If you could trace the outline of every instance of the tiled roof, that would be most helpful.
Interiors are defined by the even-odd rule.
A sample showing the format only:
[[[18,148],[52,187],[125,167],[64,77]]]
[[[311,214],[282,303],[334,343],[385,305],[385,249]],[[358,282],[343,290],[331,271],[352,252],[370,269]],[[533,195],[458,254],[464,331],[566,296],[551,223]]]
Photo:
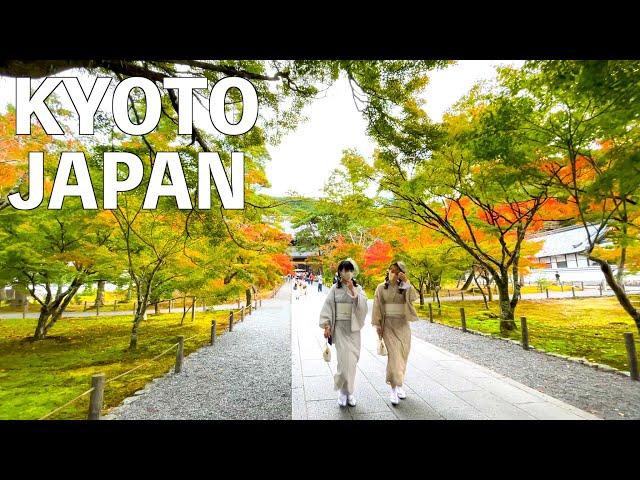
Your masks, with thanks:
[[[528,238],[531,241],[543,241],[544,243],[540,251],[534,257],[543,257],[573,253],[577,253],[584,252],[589,246],[587,233],[583,225],[575,225],[577,226],[565,227],[534,235]],[[588,225],[590,239],[595,239],[599,225]],[[605,228],[601,235],[604,234]]]

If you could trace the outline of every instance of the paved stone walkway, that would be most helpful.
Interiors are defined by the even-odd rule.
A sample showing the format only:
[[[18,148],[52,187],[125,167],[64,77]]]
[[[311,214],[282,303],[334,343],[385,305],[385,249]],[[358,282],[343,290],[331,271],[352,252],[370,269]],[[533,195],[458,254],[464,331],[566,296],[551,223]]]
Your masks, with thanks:
[[[172,370],[164,376],[154,380],[140,394],[130,397],[104,417],[105,419],[132,420],[150,419],[247,420],[285,420],[291,418],[291,383],[290,320],[290,300],[287,288],[282,288],[275,299],[263,300],[262,306],[246,317],[244,322],[234,323],[233,330],[218,337],[214,346],[207,346],[185,357],[181,374],[175,374]]]
[[[385,382],[386,358],[378,356],[375,351],[377,334],[370,324],[371,301],[367,320],[362,335],[362,348],[356,379],[356,407],[340,408],[337,404],[337,393],[333,389],[333,375],[336,369],[335,348],[332,347],[332,363],[323,362],[321,351],[324,341],[322,330],[317,326],[319,311],[329,288],[321,294],[315,286],[298,300],[293,299],[291,308],[292,418],[297,419],[489,419],[599,419],[593,415],[501,375],[413,336],[405,384],[408,397],[395,407],[388,400],[389,387]]]

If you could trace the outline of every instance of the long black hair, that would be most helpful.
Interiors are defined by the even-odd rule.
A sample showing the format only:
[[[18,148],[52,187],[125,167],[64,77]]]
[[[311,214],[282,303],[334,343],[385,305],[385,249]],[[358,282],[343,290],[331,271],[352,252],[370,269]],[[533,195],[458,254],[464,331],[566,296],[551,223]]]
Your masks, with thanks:
[[[342,260],[338,266],[337,271],[337,277],[336,288],[342,288],[342,283],[340,277],[340,271],[344,270],[353,272],[355,271],[355,267],[351,261],[347,260]],[[354,286],[358,286],[357,282],[353,277],[352,279]]]

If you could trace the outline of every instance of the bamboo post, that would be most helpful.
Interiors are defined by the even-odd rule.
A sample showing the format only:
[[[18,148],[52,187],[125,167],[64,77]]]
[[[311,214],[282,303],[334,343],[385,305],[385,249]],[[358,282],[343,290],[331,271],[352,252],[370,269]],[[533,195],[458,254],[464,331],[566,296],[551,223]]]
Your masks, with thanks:
[[[584,291],[584,281],[581,281],[581,290]]]
[[[213,345],[215,344],[216,336],[216,330],[217,324],[215,320],[212,320],[211,325],[211,345]]]
[[[90,400],[87,420],[99,420],[103,402],[105,381],[105,374],[103,373],[92,375],[91,386],[93,390],[90,395]]]
[[[430,303],[428,304],[429,310],[429,319],[430,323],[433,323],[433,317],[432,308],[432,304]]]
[[[549,292],[548,288],[545,289],[546,293],[546,297],[548,300],[549,296]]]
[[[638,362],[635,345],[633,337],[633,333],[627,331],[624,335],[626,347],[630,369],[630,375],[631,379],[636,380],[640,380],[640,376],[638,368]]]
[[[572,297],[574,298],[576,297],[575,292],[575,288],[572,284],[571,290],[572,288]]]
[[[528,350],[529,350],[529,343],[528,330],[526,318],[525,316],[521,317],[521,325],[522,345],[523,349]]]
[[[466,321],[465,312],[464,307],[460,307],[460,314],[462,329],[463,332],[467,332]]]
[[[184,336],[179,336],[178,339],[178,346],[176,355],[175,372],[177,374],[181,372],[183,360],[184,350]]]
[[[258,306],[258,301],[256,300],[258,299],[254,300],[254,309],[257,310]]]
[[[244,307],[240,309],[240,318],[241,316],[240,321],[243,322],[244,320],[244,312],[245,308]]]
[[[229,314],[229,331],[230,333],[233,329],[233,322],[234,318],[232,310]]]

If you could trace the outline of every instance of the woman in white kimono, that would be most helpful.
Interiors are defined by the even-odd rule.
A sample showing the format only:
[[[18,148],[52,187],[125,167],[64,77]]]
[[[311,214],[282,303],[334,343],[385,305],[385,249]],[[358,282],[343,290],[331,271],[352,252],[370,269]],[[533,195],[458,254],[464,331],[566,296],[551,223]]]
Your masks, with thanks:
[[[339,281],[332,286],[328,293],[320,314],[319,326],[324,329],[325,338],[331,337],[336,348],[337,360],[337,372],[334,376],[334,388],[339,391],[338,402],[339,406],[344,407],[348,404],[353,407],[357,403],[354,395],[356,368],[360,356],[361,340],[361,330],[364,324],[368,308],[366,296],[361,286],[359,286],[353,278],[356,273],[357,266],[353,260],[347,259],[339,263],[338,270]]]
[[[379,337],[383,338],[387,349],[386,383],[391,386],[390,400],[393,405],[397,405],[400,399],[406,398],[406,393],[402,387],[404,379],[411,343],[411,330],[408,322],[419,319],[413,303],[418,297],[416,290],[408,281],[406,266],[402,261],[391,263],[384,282],[376,288],[373,305],[372,316],[372,325],[376,327]]]

